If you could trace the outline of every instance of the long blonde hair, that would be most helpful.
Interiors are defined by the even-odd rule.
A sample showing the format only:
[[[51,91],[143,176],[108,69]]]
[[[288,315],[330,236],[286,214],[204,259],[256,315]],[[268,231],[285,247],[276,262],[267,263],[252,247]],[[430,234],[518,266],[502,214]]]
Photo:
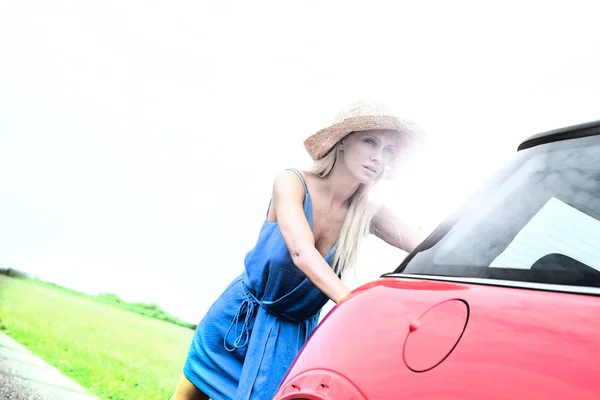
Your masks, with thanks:
[[[354,266],[357,260],[358,250],[361,240],[369,234],[371,222],[378,208],[375,204],[369,202],[369,192],[382,176],[381,174],[372,185],[368,185],[361,184],[355,193],[351,196],[348,210],[337,241],[332,260],[332,265],[335,272],[341,276],[345,270]],[[338,159],[339,151],[339,141],[327,155],[320,159],[315,161],[308,169],[308,171],[315,174],[321,178],[327,177],[333,169]]]

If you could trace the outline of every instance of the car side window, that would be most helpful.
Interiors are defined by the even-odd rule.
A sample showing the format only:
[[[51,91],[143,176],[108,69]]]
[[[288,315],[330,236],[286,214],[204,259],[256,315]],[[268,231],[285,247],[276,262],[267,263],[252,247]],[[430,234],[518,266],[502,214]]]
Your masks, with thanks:
[[[522,151],[466,204],[447,224],[442,224],[432,236],[439,239],[411,257],[400,271],[405,273],[525,281],[530,282],[600,287],[600,162],[600,135],[544,144]]]

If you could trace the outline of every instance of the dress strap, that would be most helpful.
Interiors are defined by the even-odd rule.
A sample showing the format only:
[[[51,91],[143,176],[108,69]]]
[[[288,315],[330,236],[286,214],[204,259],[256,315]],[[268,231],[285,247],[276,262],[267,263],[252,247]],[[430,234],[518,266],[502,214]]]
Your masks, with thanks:
[[[304,188],[305,194],[308,194],[308,190],[307,185],[304,178],[300,172],[296,169],[292,168],[289,168],[285,170],[288,170],[293,171],[299,178],[300,179],[302,183]]]
[[[305,196],[309,194],[307,185],[305,180],[301,173],[296,169],[292,168],[287,168],[286,170],[292,171],[297,175],[301,182],[304,188],[305,194]],[[269,212],[273,199],[272,197],[269,202],[269,205],[267,209],[267,210],[266,216],[268,220],[268,216]]]

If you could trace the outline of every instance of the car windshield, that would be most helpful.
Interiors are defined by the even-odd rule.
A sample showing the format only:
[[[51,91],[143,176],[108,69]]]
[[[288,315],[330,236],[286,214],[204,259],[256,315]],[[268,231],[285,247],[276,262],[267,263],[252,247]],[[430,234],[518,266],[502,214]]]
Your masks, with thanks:
[[[543,144],[521,151],[453,216],[439,226],[423,244],[423,248],[409,258],[394,272],[398,273],[509,280],[562,285],[600,287],[600,135]]]

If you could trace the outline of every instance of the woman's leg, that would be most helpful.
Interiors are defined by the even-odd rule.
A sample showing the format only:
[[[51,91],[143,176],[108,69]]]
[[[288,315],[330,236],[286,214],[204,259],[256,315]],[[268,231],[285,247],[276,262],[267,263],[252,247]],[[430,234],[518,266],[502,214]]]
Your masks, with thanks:
[[[207,400],[210,398],[201,391],[193,384],[186,378],[184,374],[181,374],[180,379],[176,388],[175,392],[171,398],[171,400]]]

